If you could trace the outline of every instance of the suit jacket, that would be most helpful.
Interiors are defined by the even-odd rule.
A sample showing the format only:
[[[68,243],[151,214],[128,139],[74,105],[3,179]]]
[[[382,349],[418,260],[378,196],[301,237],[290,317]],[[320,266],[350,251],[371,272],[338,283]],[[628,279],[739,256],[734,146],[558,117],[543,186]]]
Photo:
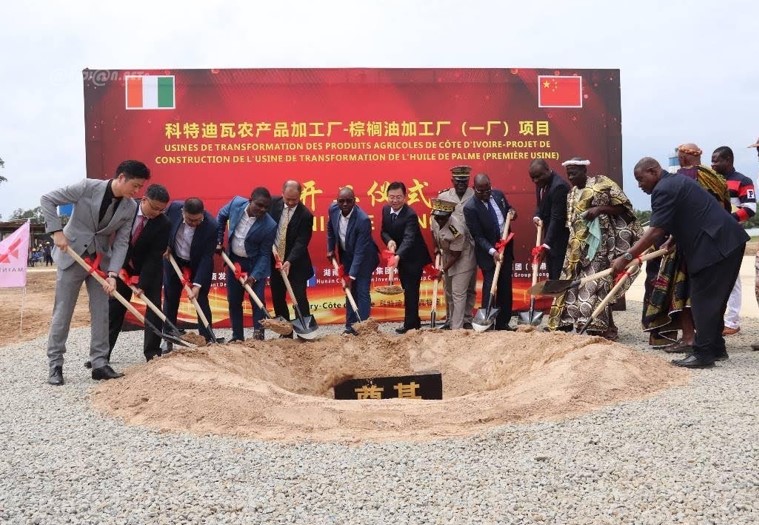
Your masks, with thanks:
[[[122,199],[111,220],[101,229],[99,225],[99,211],[109,180],[85,179],[77,183],[45,194],[40,199],[42,212],[45,220],[47,234],[62,229],[69,242],[70,247],[79,255],[84,254],[93,243],[97,252],[102,254],[101,267],[104,271],[117,272],[121,269],[127,253],[131,225],[136,211],[136,203],[131,199]],[[51,253],[60,269],[65,269],[75,263],[72,257],[55,247]],[[63,227],[56,206],[70,203],[74,204],[72,215],[65,227]]]
[[[678,246],[683,252],[688,272],[692,274],[720,262],[749,240],[749,236],[731,214],[724,209],[718,201],[695,181],[683,175],[665,173],[655,187],[651,195],[652,212],[650,226],[661,228],[674,236]]]
[[[563,258],[565,254],[569,236],[569,231],[566,225],[567,215],[567,196],[570,188],[568,183],[559,175],[551,170],[551,180],[545,188],[542,199],[540,198],[541,188],[536,188],[536,200],[538,204],[536,215],[542,220],[544,236],[543,243],[551,247],[551,253],[560,254]]]
[[[290,262],[290,278],[296,277],[305,280],[310,279],[314,274],[313,266],[308,249],[312,235],[314,218],[312,213],[304,204],[299,202],[292,214],[286,230],[286,243],[284,257],[285,261]],[[270,215],[278,227],[280,219],[284,210],[284,201],[282,197],[278,197],[273,200]],[[271,261],[273,269],[274,258],[272,253]]]
[[[496,266],[492,256],[488,251],[495,248],[495,244],[500,240],[501,234],[492,220],[490,212],[479,199],[475,197],[469,200],[464,206],[464,213],[468,229],[475,242],[475,254],[478,266],[485,271],[490,271]],[[493,189],[491,196],[498,206],[505,221],[507,212],[511,208],[503,192]],[[504,252],[505,258],[513,260],[513,242],[509,242]]]
[[[345,250],[340,246],[339,237],[339,223],[341,212],[337,204],[331,204],[328,214],[329,218],[327,230],[328,238],[328,251],[337,253],[347,275],[354,277],[362,276],[366,277],[371,275],[379,264],[379,250],[371,235],[372,228],[371,221],[365,212],[355,205],[348,223],[345,241]]]
[[[208,211],[204,211],[204,220],[196,227],[190,251],[191,280],[205,288],[209,288],[212,280],[214,251],[216,245],[217,221]],[[184,201],[175,201],[170,204],[165,212],[170,222],[170,230],[168,247],[175,256],[175,242],[179,227],[183,224],[182,209]]]
[[[137,215],[136,212],[130,230],[130,241],[125,261],[123,267],[131,275],[139,275],[139,282],[137,286],[144,289],[152,283],[160,283],[162,278],[162,269],[163,255],[168,245],[169,236],[171,224],[167,216],[162,213],[152,219],[148,219],[137,241],[132,246],[131,239],[131,234]]]
[[[264,279],[270,275],[271,267],[270,263],[272,248],[276,234],[277,224],[267,212],[262,217],[257,218],[246,234],[245,243],[245,249],[248,256],[253,262],[253,266],[250,275],[257,280]],[[218,224],[216,238],[217,244],[223,244],[225,230],[228,221],[229,225],[227,237],[227,253],[231,253],[231,240],[238,225],[245,213],[250,201],[244,197],[236,196],[219,211],[217,218]]]
[[[430,253],[422,236],[417,213],[409,206],[405,204],[400,210],[395,221],[391,221],[391,208],[388,204],[382,208],[382,219],[381,236],[386,245],[392,240],[396,242],[396,254],[400,257],[399,264],[409,268],[420,268],[431,262]]]

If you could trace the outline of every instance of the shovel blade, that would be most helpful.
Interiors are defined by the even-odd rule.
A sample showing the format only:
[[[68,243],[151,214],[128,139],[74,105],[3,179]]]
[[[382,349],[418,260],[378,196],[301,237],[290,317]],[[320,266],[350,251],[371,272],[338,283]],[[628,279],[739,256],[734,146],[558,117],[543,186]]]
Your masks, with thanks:
[[[297,319],[292,322],[293,330],[298,337],[308,340],[312,340],[319,336],[316,332],[318,328],[318,324],[313,316],[306,316],[301,319]]]
[[[501,308],[493,307],[489,309],[478,309],[472,320],[473,329],[478,332],[483,332],[489,329],[493,324]]]

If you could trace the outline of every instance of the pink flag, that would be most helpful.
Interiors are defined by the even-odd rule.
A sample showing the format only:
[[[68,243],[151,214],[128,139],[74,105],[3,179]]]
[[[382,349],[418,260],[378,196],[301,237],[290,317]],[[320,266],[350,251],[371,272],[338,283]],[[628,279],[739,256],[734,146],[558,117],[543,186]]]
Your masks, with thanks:
[[[21,287],[26,287],[26,278],[28,254],[30,238],[30,223],[27,221],[13,233],[0,242],[0,288]]]

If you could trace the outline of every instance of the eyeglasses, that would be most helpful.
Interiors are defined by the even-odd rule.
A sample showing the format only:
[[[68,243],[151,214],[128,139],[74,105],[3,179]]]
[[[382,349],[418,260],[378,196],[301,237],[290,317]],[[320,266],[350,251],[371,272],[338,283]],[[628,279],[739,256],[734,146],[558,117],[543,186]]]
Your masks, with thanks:
[[[158,213],[162,213],[166,208],[168,204],[169,203],[160,203],[156,204],[150,199],[144,196],[143,200],[147,202],[151,210],[152,210]]]
[[[204,217],[202,214],[199,216],[191,216],[185,212],[183,210],[183,218],[185,223],[190,226],[196,226],[200,224],[204,221]]]

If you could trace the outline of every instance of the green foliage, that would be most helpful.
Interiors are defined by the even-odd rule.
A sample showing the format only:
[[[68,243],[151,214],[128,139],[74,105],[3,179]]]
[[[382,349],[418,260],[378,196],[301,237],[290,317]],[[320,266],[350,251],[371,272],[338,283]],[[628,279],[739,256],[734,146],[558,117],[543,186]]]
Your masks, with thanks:
[[[634,212],[639,223],[643,225],[647,224],[650,220],[651,215],[651,211],[649,210],[634,210]]]
[[[10,220],[24,219],[30,219],[32,223],[44,223],[41,207],[39,206],[35,208],[30,210],[24,210],[20,208],[13,211],[11,215]]]

